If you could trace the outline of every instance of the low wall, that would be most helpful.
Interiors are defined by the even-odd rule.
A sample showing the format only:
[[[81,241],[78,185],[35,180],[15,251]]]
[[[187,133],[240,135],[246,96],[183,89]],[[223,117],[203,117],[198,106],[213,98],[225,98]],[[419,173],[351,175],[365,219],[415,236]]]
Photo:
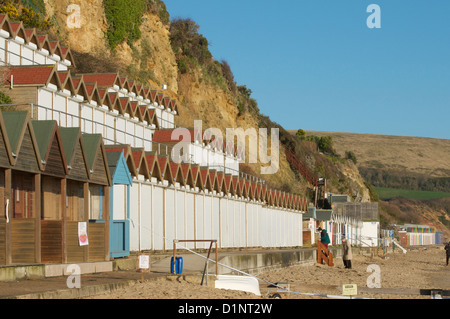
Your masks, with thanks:
[[[34,265],[25,265],[3,266],[0,267],[0,281],[4,282],[11,281],[37,279],[42,279],[48,277],[55,277],[71,275],[73,272],[67,267],[73,264],[32,264]],[[73,263],[79,267],[80,275],[113,271],[112,261],[104,261],[106,262],[78,263]]]
[[[254,275],[270,270],[299,265],[311,265],[317,262],[317,248],[310,248],[308,249],[272,251],[246,254],[230,254],[220,258],[219,263],[228,266],[226,267],[219,264],[219,274],[239,274],[239,272],[232,269],[234,269]],[[334,258],[342,256],[342,249],[336,248],[331,248]],[[212,267],[210,272],[214,272]]]
[[[34,279],[43,278],[45,275],[45,268],[43,264],[35,264],[37,265],[9,266],[0,266],[0,281],[13,281],[27,279]]]

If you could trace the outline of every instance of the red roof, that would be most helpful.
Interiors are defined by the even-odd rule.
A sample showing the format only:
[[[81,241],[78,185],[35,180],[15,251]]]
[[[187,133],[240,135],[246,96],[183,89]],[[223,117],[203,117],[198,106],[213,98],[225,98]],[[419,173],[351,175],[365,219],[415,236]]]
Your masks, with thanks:
[[[157,159],[159,163],[161,170],[164,170],[166,165],[167,159],[168,158],[163,157],[161,158],[159,158]]]
[[[9,81],[11,80],[11,75],[13,75],[13,85],[45,85],[48,81],[51,75],[54,70],[54,65],[41,65],[39,66],[30,66],[12,67],[7,71],[7,75],[6,80]]]
[[[99,86],[103,86],[112,87],[115,83],[116,77],[117,79],[117,75],[118,74],[114,73],[106,74],[82,74],[83,78],[85,82],[97,82],[98,87]]]
[[[185,137],[181,134],[175,134],[176,138],[172,138],[172,133],[177,129],[171,129],[167,130],[156,130],[153,136],[152,140],[159,143],[163,143],[178,142],[183,141],[183,137]],[[188,129],[188,130],[190,134],[190,142],[194,142],[195,140],[195,130],[193,129]],[[184,132],[182,131],[180,130],[180,132]]]
[[[13,32],[16,32],[21,24],[21,22],[10,22],[10,25]]]
[[[208,175],[208,169],[200,169],[200,176],[202,179],[202,183],[205,183]]]
[[[175,162],[169,162],[169,165],[173,176],[176,177],[178,168],[179,168],[179,164]]]
[[[145,156],[149,170],[150,170],[150,174],[152,169],[153,169],[153,165],[155,161],[156,155],[152,154],[146,154]]]
[[[185,163],[183,163],[180,165],[182,170],[183,176],[185,178],[187,178],[187,176],[190,165]]]
[[[196,176],[198,172],[199,168],[198,166],[191,166],[191,170],[193,174],[194,178],[198,177]]]
[[[139,167],[142,156],[142,151],[132,151],[132,156],[135,163],[135,166],[138,168]]]

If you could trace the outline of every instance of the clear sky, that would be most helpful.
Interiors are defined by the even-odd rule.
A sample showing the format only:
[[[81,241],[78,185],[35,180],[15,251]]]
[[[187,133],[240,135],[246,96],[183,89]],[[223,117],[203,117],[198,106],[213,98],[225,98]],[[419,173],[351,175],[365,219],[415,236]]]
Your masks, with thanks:
[[[429,137],[450,139],[450,1],[441,0],[259,0],[164,0],[171,18],[192,18],[200,27],[200,32],[209,40],[211,53],[217,61],[226,60],[230,65],[238,85],[245,85],[253,91],[252,97],[256,99],[261,112],[287,129],[296,129]],[[378,4],[381,14],[381,28],[368,28],[367,19],[373,12],[366,12],[369,4]]]

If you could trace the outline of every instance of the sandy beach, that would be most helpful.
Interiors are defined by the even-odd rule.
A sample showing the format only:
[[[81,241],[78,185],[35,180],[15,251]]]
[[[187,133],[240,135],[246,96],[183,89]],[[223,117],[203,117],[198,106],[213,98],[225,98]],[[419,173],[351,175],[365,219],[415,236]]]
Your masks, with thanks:
[[[442,245],[412,249],[405,254],[401,252],[389,253],[384,257],[357,254],[353,253],[352,269],[345,269],[341,258],[335,258],[334,267],[318,264],[290,267],[267,272],[256,275],[259,280],[261,296],[246,292],[240,291],[218,289],[214,288],[214,276],[209,277],[208,285],[200,286],[201,276],[169,276],[134,284],[125,288],[106,294],[98,295],[88,299],[267,299],[277,293],[276,288],[268,288],[269,283],[289,283],[289,292],[278,293],[282,299],[325,299],[342,297],[342,285],[356,284],[358,289],[357,298],[390,299],[430,299],[431,297],[418,294],[419,289],[439,289],[450,290],[450,266],[446,266],[445,253]]]

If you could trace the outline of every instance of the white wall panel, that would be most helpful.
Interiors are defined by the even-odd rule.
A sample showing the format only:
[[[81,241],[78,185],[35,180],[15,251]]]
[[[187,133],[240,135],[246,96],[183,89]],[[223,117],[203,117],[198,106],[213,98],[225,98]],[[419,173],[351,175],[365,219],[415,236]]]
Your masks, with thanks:
[[[195,194],[195,218],[196,230],[195,228],[196,239],[203,240],[205,239],[204,230],[204,206],[205,202],[204,199],[205,195],[202,193],[199,193]],[[197,243],[195,248],[204,248],[207,246],[203,243]]]
[[[114,185],[113,188],[113,220],[122,220],[126,219],[126,185]]]
[[[126,121],[126,138],[125,136],[126,144],[132,145],[130,146],[135,147],[136,147],[134,140],[135,130],[135,122],[134,122],[130,120]]]
[[[186,223],[185,216],[185,193],[183,190],[175,189],[175,196],[174,200],[176,204],[175,216],[176,228],[176,239],[181,240],[187,240],[186,236],[185,227]]]
[[[149,250],[153,249],[152,242],[153,233],[152,212],[153,202],[152,204],[153,199],[152,194],[152,186],[146,183],[141,183],[141,225],[140,232],[141,250]]]
[[[92,121],[93,119],[93,107],[88,104],[81,104],[81,128],[82,132],[91,134],[93,129]]]
[[[219,215],[220,209],[220,204],[219,197],[213,195],[212,200],[212,204],[211,217],[212,227],[211,225],[212,230],[211,237],[208,239],[211,239],[218,240],[220,235],[220,213]]]
[[[140,230],[142,226],[141,223],[141,212],[140,201],[141,197],[140,192],[140,185],[141,184],[134,180],[130,192],[130,251],[137,251],[141,250],[140,245]]]
[[[212,199],[211,195],[206,195],[204,199],[205,201],[204,208],[205,206],[204,215],[204,239],[208,240],[213,239],[212,236]]]
[[[80,117],[79,112],[79,102],[69,98],[67,102],[67,123],[68,127],[80,127],[80,123],[79,118]]]
[[[109,143],[110,144],[115,142],[115,129],[114,131],[115,125],[115,117],[111,112],[107,112],[105,115],[105,121],[106,119],[105,125],[106,123],[106,135],[103,137],[107,140],[106,141],[105,143]]]
[[[38,119],[41,120],[52,120],[53,97],[53,92],[43,89],[38,89],[38,105],[45,107],[45,109],[41,107],[39,108],[38,113]]]
[[[135,127],[136,132],[135,135],[135,147],[142,147],[146,146],[144,144],[143,137],[144,139],[144,128],[142,125],[136,124]]]
[[[5,35],[1,35],[0,38],[0,65],[5,65],[7,57],[6,48],[6,46],[5,45],[7,40],[3,37]]]
[[[8,60],[9,64],[14,65],[20,65],[21,63],[21,57],[20,59],[21,51],[21,45],[11,40],[9,40],[8,47]]]
[[[105,118],[105,112],[101,110],[101,109],[97,107],[98,108],[94,108],[93,114],[93,118],[94,122],[93,132],[97,134],[102,134],[103,137],[106,133],[104,125],[105,121],[104,116]]]
[[[25,46],[23,46],[22,49],[22,65],[33,65],[34,63],[34,50]]]
[[[175,198],[175,192],[173,188],[165,188],[165,206],[166,204],[165,211],[165,235],[166,245],[169,245],[170,249],[171,249],[173,245],[173,241],[176,237],[175,230],[175,207],[176,203]]]
[[[126,130],[126,120],[123,118],[119,116],[117,117],[116,118],[116,143],[121,144],[125,144],[126,142],[125,132]]]
[[[185,212],[186,234],[186,239],[191,240],[196,239],[195,234],[195,207],[194,203],[195,197],[194,193],[190,192],[186,192],[185,195],[186,196],[185,201]],[[191,243],[187,243],[187,247],[191,249],[195,248],[195,245],[192,241]]]
[[[153,224],[153,245],[155,250],[163,250],[165,246],[164,233],[164,208],[165,204],[163,199],[164,193],[163,195],[164,190],[162,187],[156,186],[152,186],[153,192],[153,200],[152,204],[153,210],[152,214],[153,220],[152,218]]]
[[[53,109],[54,110],[53,114],[53,118],[57,121],[59,126],[67,127],[67,120],[66,122],[67,114],[67,97],[59,94],[55,94],[54,98],[54,102]]]
[[[42,55],[42,51],[36,51],[35,54],[34,58],[35,64],[43,65],[46,64],[46,57],[43,53]]]

